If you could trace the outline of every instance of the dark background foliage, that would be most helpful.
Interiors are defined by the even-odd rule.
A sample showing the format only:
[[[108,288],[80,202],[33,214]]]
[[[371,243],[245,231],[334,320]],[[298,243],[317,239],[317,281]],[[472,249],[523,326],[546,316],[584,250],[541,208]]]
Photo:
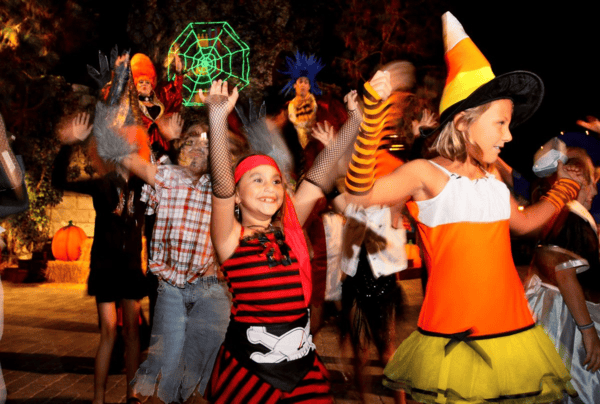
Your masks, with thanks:
[[[56,126],[62,116],[92,105],[97,90],[95,82],[87,75],[86,64],[98,67],[98,50],[108,54],[113,46],[148,54],[164,78],[163,61],[173,40],[192,21],[226,21],[250,47],[250,84],[241,95],[259,102],[269,87],[280,90],[287,80],[277,71],[284,68],[285,57],[297,50],[318,55],[326,65],[318,78],[325,93],[341,95],[351,88],[359,88],[378,66],[396,59],[408,59],[418,67],[421,97],[436,98],[445,75],[440,17],[444,11],[451,10],[490,61],[496,74],[517,69],[528,69],[540,74],[546,84],[546,99],[540,111],[532,120],[515,131],[515,139],[502,155],[526,175],[530,175],[531,157],[538,146],[561,130],[575,129],[574,120],[596,112],[598,83],[593,49],[597,35],[597,6],[561,3],[559,7],[535,0],[498,2],[431,0],[329,0],[224,0],[218,1],[172,0],[0,0],[0,108],[9,132],[15,136],[14,150],[24,155],[33,209],[10,220],[18,224],[19,237],[26,243],[36,243],[44,237],[45,209],[59,202],[62,195],[49,186],[49,174],[57,146],[54,136]]]

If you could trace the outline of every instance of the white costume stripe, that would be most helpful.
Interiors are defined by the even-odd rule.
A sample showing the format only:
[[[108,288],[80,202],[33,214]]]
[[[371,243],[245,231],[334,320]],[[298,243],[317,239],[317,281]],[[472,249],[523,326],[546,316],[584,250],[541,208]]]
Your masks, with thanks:
[[[497,180],[493,175],[489,174],[484,178],[478,180],[474,180],[452,173],[434,162],[429,161],[434,165],[449,175],[450,179],[442,191],[436,196],[428,200],[415,202],[420,210],[418,220],[429,227],[433,227],[441,225],[460,222],[483,223],[489,223],[510,219],[510,193],[505,184]],[[440,208],[444,206],[454,206],[451,211]],[[459,204],[450,201],[460,200]]]

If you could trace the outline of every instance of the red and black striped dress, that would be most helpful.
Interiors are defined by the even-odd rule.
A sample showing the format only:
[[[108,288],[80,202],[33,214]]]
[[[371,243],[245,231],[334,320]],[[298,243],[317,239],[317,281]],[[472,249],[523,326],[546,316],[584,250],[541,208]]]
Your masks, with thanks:
[[[219,353],[207,391],[207,399],[213,403],[276,403],[283,399],[287,403],[332,403],[326,369],[314,350],[307,324],[308,312],[304,299],[297,259],[286,243],[280,229],[264,234],[256,234],[249,238],[243,238],[235,252],[222,266],[233,300],[231,321],[225,341]],[[304,353],[301,358],[274,353],[276,342],[293,333],[300,335],[305,329],[308,340],[304,337],[299,345]],[[260,331],[260,343],[251,337],[256,330]]]

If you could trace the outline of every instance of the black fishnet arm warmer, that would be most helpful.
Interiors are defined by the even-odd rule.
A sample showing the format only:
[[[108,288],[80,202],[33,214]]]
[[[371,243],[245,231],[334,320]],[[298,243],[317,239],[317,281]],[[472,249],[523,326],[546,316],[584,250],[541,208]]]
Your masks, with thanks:
[[[339,159],[342,159],[343,154],[354,141],[358,133],[361,120],[361,114],[358,108],[349,112],[348,118],[338,133],[336,139],[320,152],[316,158],[314,163],[307,173],[305,179],[317,186],[326,194],[332,191],[335,185],[337,171],[335,167]]]
[[[233,196],[235,192],[235,184],[232,166],[232,159],[229,147],[229,142],[227,124],[227,96],[208,96],[206,101],[209,113],[209,156],[212,186],[212,191],[215,197],[223,199],[229,198]]]

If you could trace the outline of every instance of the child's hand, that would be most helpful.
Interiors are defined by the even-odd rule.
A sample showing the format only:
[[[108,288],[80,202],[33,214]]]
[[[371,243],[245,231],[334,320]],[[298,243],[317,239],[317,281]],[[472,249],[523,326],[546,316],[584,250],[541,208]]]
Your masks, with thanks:
[[[587,370],[592,373],[597,372],[600,368],[600,340],[597,332],[595,327],[581,331],[582,334],[584,347],[586,352],[586,356],[583,363],[584,367],[587,365]]]
[[[175,63],[176,73],[178,74],[182,74],[183,68],[183,63],[178,53],[175,57]]]
[[[559,160],[557,164],[557,179],[566,178],[571,179],[579,183],[580,186],[586,183],[586,180],[582,169],[574,165],[564,164]]]
[[[414,120],[412,122],[412,132],[415,137],[419,137],[421,135],[420,128],[435,128],[438,124],[438,122],[435,115],[427,109],[423,109],[422,117],[420,121]]]
[[[344,97],[344,101],[348,110],[348,111],[352,111],[356,109],[358,107],[357,92],[356,90],[352,90]]]
[[[184,121],[179,113],[175,113],[168,117],[164,117],[159,118],[156,122],[160,132],[163,136],[168,141],[180,138],[182,131]]]
[[[334,136],[335,131],[332,125],[330,125],[328,121],[325,121],[324,124],[318,123],[316,125],[313,129],[312,136],[319,141],[326,147],[332,140]]]
[[[600,121],[595,117],[591,116],[587,116],[586,121],[582,120],[577,120],[576,123],[580,126],[597,133],[600,133]]]
[[[70,124],[68,124],[61,128],[58,132],[58,137],[62,144],[72,144],[78,142],[84,141],[89,136],[92,131],[93,125],[89,125],[90,115],[87,113],[80,113],[73,118]]]
[[[129,53],[125,53],[119,56],[118,56],[115,62],[115,68],[118,66],[125,64],[129,62],[130,57]]]
[[[212,104],[220,102],[225,96],[227,100],[227,112],[228,114],[232,111],[239,96],[237,86],[234,88],[231,94],[229,94],[228,89],[228,85],[227,81],[217,80],[212,82],[212,84],[207,96],[200,90],[199,95],[200,101],[206,104]]]
[[[392,90],[390,78],[390,72],[378,70],[373,77],[369,82],[369,83],[381,98],[384,102],[390,95]]]

